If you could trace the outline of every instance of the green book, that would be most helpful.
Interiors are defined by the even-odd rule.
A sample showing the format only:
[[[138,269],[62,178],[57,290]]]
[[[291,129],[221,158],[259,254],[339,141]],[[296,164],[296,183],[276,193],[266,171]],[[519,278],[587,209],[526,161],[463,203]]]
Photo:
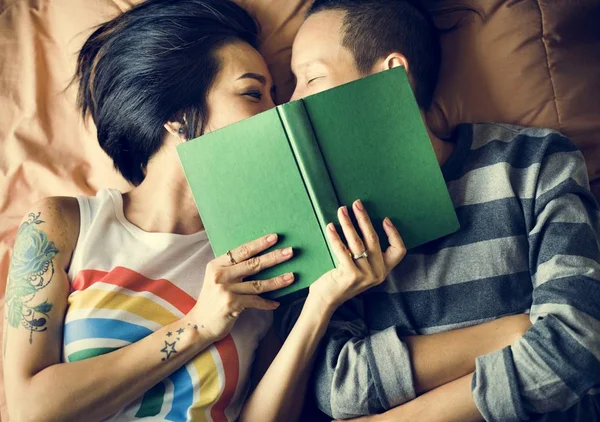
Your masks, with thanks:
[[[404,69],[398,67],[280,106],[180,145],[178,153],[214,252],[218,256],[246,242],[269,233],[277,233],[281,239],[274,248],[293,246],[295,254],[294,259],[255,275],[255,279],[265,279],[291,271],[297,277],[293,285],[267,295],[276,298],[305,289],[324,273],[334,268],[335,259],[326,239],[327,222],[337,222],[336,211],[340,205],[351,205],[355,199],[362,199],[385,248],[388,240],[382,228],[382,220],[388,215],[400,231],[407,248],[412,248],[456,231],[459,225],[447,188]]]

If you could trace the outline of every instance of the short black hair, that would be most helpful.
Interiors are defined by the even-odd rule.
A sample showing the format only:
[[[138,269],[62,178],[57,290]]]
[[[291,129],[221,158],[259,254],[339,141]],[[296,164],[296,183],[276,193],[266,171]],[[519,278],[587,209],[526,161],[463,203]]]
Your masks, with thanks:
[[[89,113],[97,127],[97,137],[102,148],[112,159],[116,168],[131,184],[138,185],[143,181],[148,160],[161,148],[165,122],[186,116],[185,133],[187,138],[196,137],[203,133],[207,118],[207,94],[221,66],[216,50],[224,45],[241,41],[258,48],[258,24],[248,12],[230,0],[148,0],[100,26],[87,40],[79,53],[75,78],[78,82],[78,104],[84,117]]]
[[[425,110],[431,105],[438,78],[441,61],[441,49],[438,31],[431,16],[419,2],[412,0],[316,0],[308,11],[307,16],[323,11],[338,10],[345,12],[343,23],[342,45],[351,50],[358,70],[363,74],[369,73],[377,61],[393,52],[400,52],[407,58],[413,83],[413,89],[418,105]]]

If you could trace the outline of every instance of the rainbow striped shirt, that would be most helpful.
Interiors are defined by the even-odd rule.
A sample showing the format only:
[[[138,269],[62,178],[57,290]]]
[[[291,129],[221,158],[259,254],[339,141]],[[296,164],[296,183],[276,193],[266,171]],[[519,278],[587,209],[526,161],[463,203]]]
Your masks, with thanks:
[[[202,279],[207,263],[214,257],[205,232],[188,235],[145,232],[124,218],[121,193],[114,190],[103,190],[95,197],[78,197],[81,217],[80,234],[69,271],[71,286],[64,326],[64,362],[72,362],[104,354],[138,341],[156,330],[181,318],[194,306],[202,285]],[[130,405],[107,420],[114,421],[127,421],[142,418],[175,421],[233,421],[237,419],[246,395],[251,365],[259,342],[270,327],[272,316],[271,312],[246,311],[236,324],[230,335],[212,345]]]

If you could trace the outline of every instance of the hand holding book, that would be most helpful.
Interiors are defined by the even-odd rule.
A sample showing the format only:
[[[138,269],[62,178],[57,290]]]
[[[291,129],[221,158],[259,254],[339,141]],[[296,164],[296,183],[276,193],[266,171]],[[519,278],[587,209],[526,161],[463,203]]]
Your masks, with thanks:
[[[309,295],[316,295],[326,308],[334,310],[344,302],[372,287],[381,284],[393,268],[400,263],[406,253],[406,249],[400,234],[389,218],[384,219],[383,226],[389,245],[385,252],[382,251],[377,233],[361,201],[357,200],[353,205],[353,211],[360,229],[362,238],[358,233],[351,220],[347,207],[339,207],[338,212],[339,222],[348,245],[344,244],[332,222],[327,225],[327,235],[338,263],[336,268],[327,272],[309,286]]]
[[[274,234],[269,234],[244,244],[210,261],[207,267],[201,291],[196,304],[188,314],[212,341],[217,341],[229,334],[240,314],[247,309],[273,310],[280,306],[278,302],[261,298],[259,294],[276,290],[290,285],[294,280],[293,274],[288,273],[265,280],[255,280],[251,282],[243,282],[243,278],[254,275],[264,269],[273,267],[294,257],[292,248],[277,249],[262,255],[257,255],[278,243],[278,236]]]
[[[275,234],[269,234],[242,245],[214,259],[208,264],[202,288],[197,302],[188,315],[206,332],[213,341],[218,341],[230,332],[240,314],[247,309],[273,310],[280,306],[278,302],[261,298],[259,294],[277,290],[292,285],[295,276],[291,273],[264,280],[242,281],[246,277],[252,276],[267,268],[274,267],[293,258],[293,251],[291,247],[275,250],[259,255],[276,244],[279,237]],[[362,237],[358,232],[351,220],[347,207],[339,207],[338,217],[347,245],[342,240],[334,224],[330,222],[327,228],[327,234],[338,264],[334,269],[326,272],[310,286],[309,295],[331,313],[344,302],[368,289],[381,283],[406,254],[406,249],[400,235],[389,219],[385,219],[383,226],[390,246],[383,252],[375,229],[361,201],[357,199],[352,206]]]

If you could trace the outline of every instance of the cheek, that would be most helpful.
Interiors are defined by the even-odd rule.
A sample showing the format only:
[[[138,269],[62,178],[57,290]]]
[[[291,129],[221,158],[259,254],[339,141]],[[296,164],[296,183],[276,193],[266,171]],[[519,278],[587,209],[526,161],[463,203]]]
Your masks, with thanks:
[[[220,101],[213,101],[209,109],[209,118],[207,123],[205,132],[214,131],[258,114],[271,108],[265,99],[260,103],[255,103],[242,97],[237,98]]]
[[[337,74],[334,76],[335,82],[335,86],[337,86],[351,82],[361,78],[357,71],[356,72],[352,70],[348,70],[345,72]]]
[[[239,102],[233,101],[228,97],[215,95],[210,98],[209,96],[208,107],[208,119],[205,126],[205,133],[217,130],[241,120],[247,117]]]

